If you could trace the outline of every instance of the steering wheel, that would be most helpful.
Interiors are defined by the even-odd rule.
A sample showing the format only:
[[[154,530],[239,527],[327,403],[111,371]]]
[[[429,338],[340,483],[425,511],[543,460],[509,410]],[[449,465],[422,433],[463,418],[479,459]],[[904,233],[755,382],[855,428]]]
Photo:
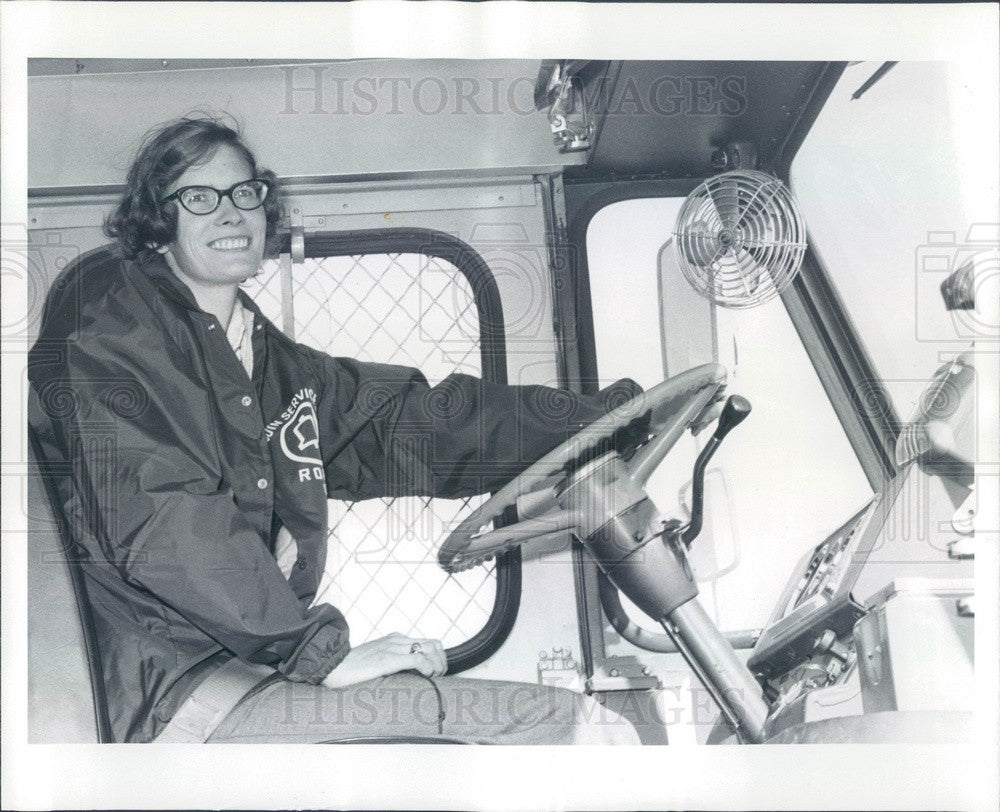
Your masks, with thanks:
[[[578,511],[561,508],[556,499],[562,484],[575,471],[577,462],[638,417],[650,412],[650,437],[625,463],[628,477],[641,488],[686,429],[703,422],[712,405],[721,399],[726,380],[726,370],[715,363],[696,367],[668,379],[598,419],[533,464],[479,507],[448,535],[438,553],[439,564],[449,573],[466,570],[518,545],[571,531],[584,523]],[[485,529],[512,506],[516,506],[520,520],[514,524],[489,530]]]

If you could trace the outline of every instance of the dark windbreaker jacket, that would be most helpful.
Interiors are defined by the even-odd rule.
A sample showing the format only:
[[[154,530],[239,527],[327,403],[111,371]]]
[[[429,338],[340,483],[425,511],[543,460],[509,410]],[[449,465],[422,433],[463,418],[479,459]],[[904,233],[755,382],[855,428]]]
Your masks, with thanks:
[[[331,357],[287,339],[241,292],[243,304],[254,313],[252,377],[247,376],[217,319],[201,310],[159,255],[139,262],[118,260],[109,249],[98,249],[64,271],[49,292],[39,338],[29,355],[29,419],[46,462],[73,472],[58,479],[57,490],[86,578],[115,738],[119,741],[148,741],[155,737],[221,652],[273,666],[289,680],[319,683],[349,652],[348,625],[336,607],[311,604],[324,567],[327,538],[327,499],[410,495],[465,496],[497,488],[572,432],[603,414],[606,398],[560,394],[555,418],[552,390],[535,386],[507,387],[456,373],[432,389],[418,370]],[[298,542],[298,558],[287,581],[273,557],[274,536],[283,523]]]

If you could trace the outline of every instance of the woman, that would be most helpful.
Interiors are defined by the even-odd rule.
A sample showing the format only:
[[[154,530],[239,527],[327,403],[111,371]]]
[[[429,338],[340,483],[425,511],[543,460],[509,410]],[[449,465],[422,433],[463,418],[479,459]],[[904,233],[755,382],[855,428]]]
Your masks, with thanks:
[[[118,741],[183,740],[301,742],[377,736],[429,736],[503,742],[639,741],[630,725],[581,696],[539,686],[445,678],[446,661],[441,642],[395,634],[351,648],[345,616],[329,604],[312,605],[327,552],[327,499],[409,495],[464,496],[489,491],[605,411],[606,398],[575,397],[575,411],[559,426],[536,409],[543,388],[498,386],[456,373],[442,383],[452,410],[424,409],[436,394],[416,369],[336,359],[288,340],[238,287],[257,272],[281,214],[275,175],[262,169],[234,130],[212,119],[186,117],[148,135],[129,171],[124,195],[105,228],[118,241],[119,255],[90,254],[65,272],[49,294],[39,342],[32,350],[30,421],[47,459],[71,464],[74,475],[60,483],[60,497],[83,556],[114,729]],[[269,667],[276,676],[262,682],[224,719],[198,717],[198,708],[225,669],[245,669],[243,664]],[[273,551],[290,545],[297,553],[280,568]],[[488,475],[470,463],[490,460]]]

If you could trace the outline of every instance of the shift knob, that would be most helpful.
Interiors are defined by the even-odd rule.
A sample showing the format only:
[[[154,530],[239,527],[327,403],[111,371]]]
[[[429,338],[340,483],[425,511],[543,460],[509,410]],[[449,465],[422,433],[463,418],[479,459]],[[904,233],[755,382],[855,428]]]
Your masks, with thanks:
[[[752,409],[749,401],[737,394],[729,397],[718,420],[716,431],[699,454],[695,462],[692,484],[691,518],[687,526],[680,534],[685,545],[689,546],[701,529],[703,519],[704,475],[709,461],[728,432],[745,419]]]
[[[718,420],[717,426],[713,436],[717,440],[721,441],[730,431],[747,417],[751,410],[751,405],[747,399],[738,395],[732,395],[728,399]]]

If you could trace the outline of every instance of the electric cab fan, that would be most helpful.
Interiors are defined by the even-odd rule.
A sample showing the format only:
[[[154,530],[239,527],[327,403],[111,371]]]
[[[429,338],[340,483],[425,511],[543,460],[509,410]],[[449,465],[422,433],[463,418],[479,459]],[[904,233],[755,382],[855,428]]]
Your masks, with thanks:
[[[700,294],[724,307],[743,308],[760,305],[782,292],[800,270],[806,246],[806,232],[798,207],[790,192],[778,179],[760,171],[738,170],[720,174],[703,182],[688,196],[679,213],[674,232],[677,261],[686,279]]]

